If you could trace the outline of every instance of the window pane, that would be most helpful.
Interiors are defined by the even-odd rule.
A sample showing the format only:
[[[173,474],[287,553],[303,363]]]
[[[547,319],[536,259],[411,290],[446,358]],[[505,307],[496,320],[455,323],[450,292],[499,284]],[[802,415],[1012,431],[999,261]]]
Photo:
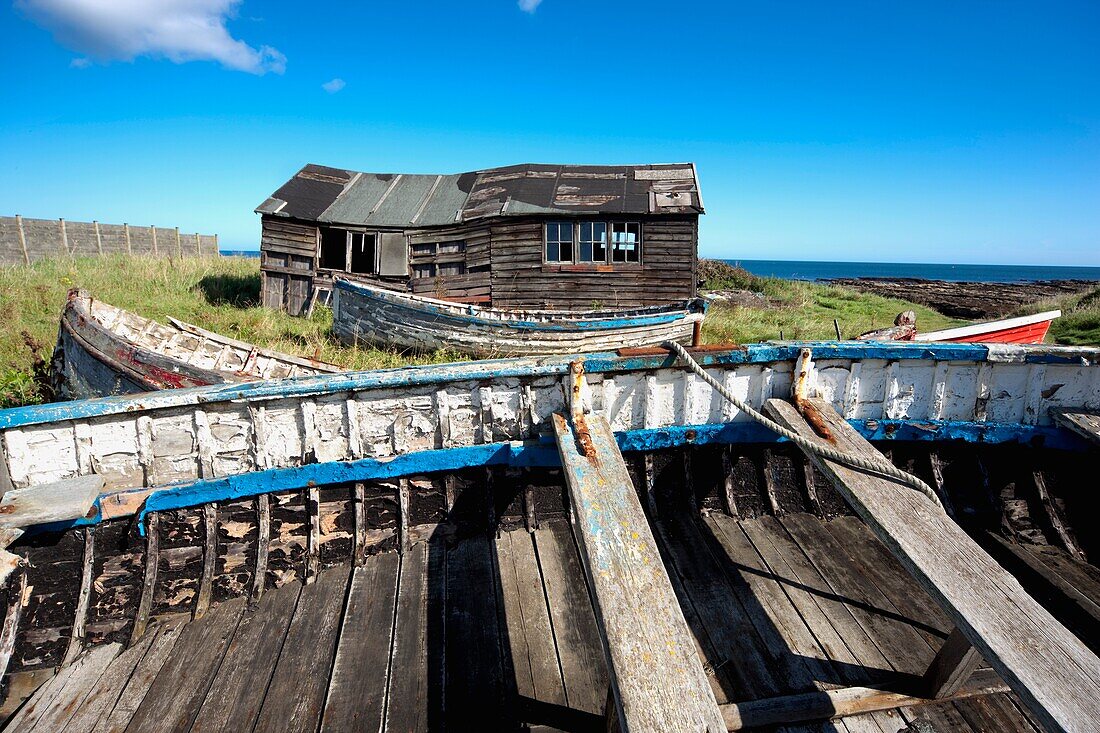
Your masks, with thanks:
[[[561,251],[561,261],[567,262],[572,261],[573,247],[571,241],[567,242],[563,241],[560,245]]]
[[[592,242],[581,240],[579,247],[579,261],[588,262],[592,261],[593,247]]]
[[[602,222],[592,224],[593,228],[594,239],[601,241],[606,241],[606,223]]]
[[[546,247],[546,261],[551,262],[559,261],[559,246],[557,242],[548,241]]]
[[[606,250],[606,245],[602,242],[598,242],[593,245],[593,260],[599,262],[606,262],[607,257]]]

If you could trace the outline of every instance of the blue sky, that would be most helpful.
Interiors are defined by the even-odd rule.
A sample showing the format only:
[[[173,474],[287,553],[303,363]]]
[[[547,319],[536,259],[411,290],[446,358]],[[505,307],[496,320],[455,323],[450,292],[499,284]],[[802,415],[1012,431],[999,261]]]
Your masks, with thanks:
[[[1094,2],[830,3],[481,1],[468,3],[304,3],[216,0],[21,0],[1,9],[0,213],[175,226],[219,234],[223,248],[257,248],[259,225],[253,208],[306,162],[371,171],[443,173],[522,162],[608,163],[696,161],[707,211],[701,226],[701,253],[732,258],[1100,265],[1100,4]]]

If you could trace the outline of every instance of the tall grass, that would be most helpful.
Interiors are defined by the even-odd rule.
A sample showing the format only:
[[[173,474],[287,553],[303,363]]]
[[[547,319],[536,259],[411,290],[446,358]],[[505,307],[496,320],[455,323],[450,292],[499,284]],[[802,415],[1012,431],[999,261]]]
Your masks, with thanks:
[[[59,317],[70,287],[85,287],[95,298],[162,322],[172,316],[219,333],[295,355],[321,359],[349,369],[371,369],[418,363],[433,363],[463,358],[449,351],[408,357],[395,351],[343,346],[330,335],[331,311],[318,307],[310,320],[260,307],[258,260],[238,257],[168,259],[145,256],[116,255],[103,257],[63,258],[39,261],[29,266],[0,267],[0,400],[0,407],[37,402],[50,397],[41,390],[41,359],[48,360],[56,339]]]
[[[1047,340],[1057,344],[1083,346],[1100,346],[1100,288],[1087,292],[1038,301],[1018,310],[1014,315],[1025,315],[1058,309],[1062,310],[1062,316],[1053,322]]]
[[[915,310],[919,329],[927,331],[936,330],[961,323],[926,307],[857,291],[839,286],[753,275],[741,268],[725,266],[709,271],[704,267],[703,272],[710,275],[703,284],[707,290],[746,290],[761,294],[766,298],[767,306],[762,308],[734,306],[716,303],[712,306],[704,323],[704,338],[709,343],[748,343],[780,338],[799,340],[836,339],[836,333],[833,321],[837,320],[843,338],[852,338],[864,332],[892,325],[897,314],[905,310]]]

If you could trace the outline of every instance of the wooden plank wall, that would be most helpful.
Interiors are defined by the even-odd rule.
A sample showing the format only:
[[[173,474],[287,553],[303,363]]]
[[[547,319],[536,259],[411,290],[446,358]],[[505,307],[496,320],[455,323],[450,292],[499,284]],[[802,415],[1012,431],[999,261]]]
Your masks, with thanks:
[[[465,241],[464,257],[460,255],[417,255],[414,250],[410,255],[410,274],[416,264],[462,261],[466,268],[466,274],[458,276],[438,276],[431,278],[415,278],[410,280],[410,288],[414,293],[454,301],[486,303],[490,300],[490,227],[484,223],[441,229],[415,231],[410,233],[410,246],[427,243],[436,243],[448,241]]]
[[[431,297],[508,308],[550,308],[577,309],[623,307],[663,304],[696,296],[697,216],[642,218],[642,261],[641,265],[581,266],[544,265],[543,260],[543,219],[477,221],[452,227],[406,231],[411,245],[457,241],[465,242],[465,254],[410,254],[410,275],[417,264],[464,261],[466,274],[407,279],[359,277],[379,285],[402,288]],[[263,305],[299,315],[308,307],[314,283],[331,283],[328,273],[316,273],[317,226],[307,222],[264,216],[262,220],[261,259]]]
[[[300,315],[307,309],[312,291],[316,260],[318,228],[312,224],[264,216],[262,220],[261,245],[261,290],[263,306],[283,310],[293,315]]]
[[[218,243],[216,235],[179,232],[178,228],[108,224],[97,222],[82,222],[59,219],[48,220],[0,216],[0,265],[26,264],[49,257],[94,255],[116,253],[150,254],[164,256],[218,255]]]
[[[492,226],[491,252],[492,266],[492,301],[495,308],[559,308],[570,309],[623,307],[660,304],[695,296],[696,277],[697,217],[642,218],[642,262],[640,266],[580,267],[545,265],[543,261],[543,220],[516,221]]]

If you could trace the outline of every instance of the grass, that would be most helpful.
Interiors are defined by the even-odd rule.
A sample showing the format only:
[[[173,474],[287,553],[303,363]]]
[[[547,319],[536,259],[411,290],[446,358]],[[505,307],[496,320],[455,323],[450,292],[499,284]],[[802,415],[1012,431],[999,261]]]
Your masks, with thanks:
[[[233,257],[168,259],[145,256],[115,256],[44,260],[28,266],[0,267],[0,372],[0,408],[46,401],[51,397],[43,388],[48,362],[56,337],[60,313],[70,287],[82,287],[107,303],[165,322],[169,315],[228,336],[296,355],[322,359],[349,369],[370,369],[420,363],[436,363],[464,358],[450,351],[408,357],[393,351],[343,346],[330,335],[331,311],[318,307],[311,319],[297,318],[259,306],[259,272],[257,259]]]
[[[1053,343],[1065,345],[1088,346],[1100,346],[1100,287],[1089,292],[1034,302],[1018,311],[1013,315],[1023,315],[1058,309],[1062,310],[1062,316],[1052,323],[1047,340]]]
[[[349,369],[368,369],[459,360],[464,356],[447,351],[411,356],[392,351],[343,346],[330,335],[331,311],[319,307],[310,320],[259,307],[259,276],[257,259],[229,257],[171,259],[118,255],[114,256],[45,260],[29,266],[0,267],[0,392],[0,408],[49,401],[50,395],[44,388],[60,314],[69,288],[79,285],[109,303],[164,322],[170,315],[223,334],[292,354],[322,359]],[[765,308],[713,304],[703,327],[706,343],[747,343],[779,338],[816,340],[835,338],[833,318],[838,320],[844,338],[891,325],[897,313],[910,309],[916,311],[920,330],[934,330],[960,324],[925,307],[830,285],[755,276],[742,269],[706,260],[700,265],[707,289],[745,290],[765,296]],[[1031,306],[1029,312],[1059,306],[1067,315],[1055,323],[1052,334],[1057,343],[1100,344],[1100,289],[1090,294]]]
[[[837,286],[800,281],[755,276],[741,268],[706,261],[701,270],[705,279],[705,288],[713,290],[745,290],[761,294],[767,298],[768,306],[763,308],[733,306],[717,303],[712,306],[704,322],[703,333],[707,343],[748,343],[779,338],[781,332],[785,339],[804,340],[834,339],[836,335],[833,319],[838,320],[842,337],[851,338],[864,332],[890,326],[899,312],[910,309],[916,311],[918,328],[925,331],[936,330],[963,323],[942,315],[930,308]]]

